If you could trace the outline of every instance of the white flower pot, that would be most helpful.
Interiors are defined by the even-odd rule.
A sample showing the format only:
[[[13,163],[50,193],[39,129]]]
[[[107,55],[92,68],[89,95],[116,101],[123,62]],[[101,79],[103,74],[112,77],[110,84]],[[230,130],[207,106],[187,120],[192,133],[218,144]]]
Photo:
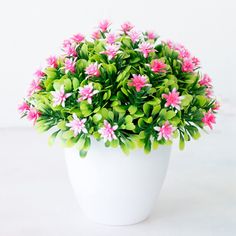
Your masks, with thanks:
[[[65,149],[65,156],[70,180],[81,208],[87,216],[87,217],[96,222],[108,225],[126,225],[138,223],[146,219],[150,214],[161,189],[167,170],[171,148],[170,146],[162,146],[148,154],[144,154],[143,149],[138,149],[131,151],[130,155],[126,156],[119,148],[106,148],[103,142],[98,142],[94,140],[86,158],[80,158],[79,153],[75,148],[69,148]]]

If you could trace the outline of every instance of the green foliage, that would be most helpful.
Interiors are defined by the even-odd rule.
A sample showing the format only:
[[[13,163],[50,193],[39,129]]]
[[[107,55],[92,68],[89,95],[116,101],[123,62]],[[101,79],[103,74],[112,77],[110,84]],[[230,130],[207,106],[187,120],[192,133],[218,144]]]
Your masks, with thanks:
[[[85,40],[80,43],[73,44],[77,53],[76,57],[67,55],[57,58],[57,67],[46,67],[38,85],[40,87],[32,95],[25,99],[27,105],[34,108],[39,112],[36,127],[38,131],[43,132],[47,131],[54,127],[56,131],[51,134],[48,141],[51,146],[56,138],[60,137],[64,145],[68,147],[76,146],[81,157],[85,157],[91,145],[91,136],[98,140],[105,139],[100,133],[107,121],[116,138],[104,141],[107,148],[115,148],[120,147],[124,153],[128,154],[134,148],[143,148],[145,153],[149,153],[160,145],[171,145],[171,139],[159,138],[160,132],[157,127],[161,127],[166,124],[171,125],[173,129],[172,138],[179,138],[179,148],[184,150],[185,142],[200,138],[200,131],[204,126],[202,119],[207,112],[217,113],[214,109],[215,100],[207,95],[212,86],[201,85],[200,81],[203,77],[197,67],[191,72],[183,72],[182,68],[183,62],[178,51],[171,48],[165,43],[157,39],[147,41],[155,47],[155,52],[150,53],[145,58],[138,48],[143,39],[133,43],[128,35],[122,34],[114,45],[119,46],[119,51],[113,59],[104,54],[107,45],[104,39],[107,32],[102,34],[101,39],[91,41]],[[168,95],[174,88],[178,92],[181,100],[178,107],[167,104],[164,94]],[[145,76],[147,83],[138,90],[133,84],[133,74]],[[83,131],[75,133],[70,125],[76,116],[81,121],[85,121]],[[54,93],[59,91],[63,87],[66,96],[65,101],[54,106]],[[165,64],[165,70],[154,73],[151,66],[154,60],[158,60]],[[90,84],[93,89],[90,102],[88,98],[82,97],[80,90]],[[86,74],[86,68],[93,63],[97,64],[98,74]],[[65,61],[68,57],[74,64],[74,71],[67,71]],[[27,116],[29,111],[23,112],[22,117]]]

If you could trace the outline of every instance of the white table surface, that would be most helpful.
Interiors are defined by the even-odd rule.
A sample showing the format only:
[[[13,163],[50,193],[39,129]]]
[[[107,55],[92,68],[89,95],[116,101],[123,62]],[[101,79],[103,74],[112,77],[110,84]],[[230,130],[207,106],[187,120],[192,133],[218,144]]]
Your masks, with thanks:
[[[172,155],[166,180],[159,199],[153,213],[149,219],[137,225],[121,227],[112,227],[95,224],[87,220],[83,215],[78,206],[68,179],[64,162],[63,151],[58,145],[51,148],[47,147],[47,138],[45,134],[39,134],[31,129],[10,128],[12,129],[0,129],[0,236],[59,236],[63,235],[68,236],[99,236],[142,236],[170,236],[189,236],[193,235],[202,236],[209,235],[236,236],[236,142],[235,135],[236,131],[235,122],[236,112],[232,109],[228,109],[228,112],[224,112],[218,117],[216,129],[209,135],[204,135],[200,140],[189,143],[184,151],[179,151],[176,144],[173,148]]]

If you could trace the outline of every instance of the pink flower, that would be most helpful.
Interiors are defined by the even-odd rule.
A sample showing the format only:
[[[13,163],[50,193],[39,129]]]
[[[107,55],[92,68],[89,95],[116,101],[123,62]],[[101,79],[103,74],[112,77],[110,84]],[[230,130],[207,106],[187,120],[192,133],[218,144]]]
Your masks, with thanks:
[[[167,44],[167,45],[170,49],[174,49],[175,43],[173,41],[169,40],[167,40],[166,42],[162,42]]]
[[[63,84],[60,88],[60,90],[54,91],[51,92],[53,96],[53,105],[54,107],[58,105],[62,105],[62,107],[65,107],[65,102],[67,98],[71,96],[71,93],[65,93]]]
[[[134,26],[134,25],[129,22],[124,22],[121,26],[122,31],[125,33],[126,33],[135,27]]]
[[[132,41],[134,43],[138,41],[140,37],[140,33],[136,31],[132,30],[133,31],[130,31],[127,33],[130,38]]]
[[[28,90],[28,97],[32,96],[33,94],[43,89],[42,88],[40,85],[41,81],[41,79],[37,78],[32,81]]]
[[[106,35],[106,42],[109,44],[114,44],[115,43],[117,38],[116,34],[112,33],[110,33]]]
[[[199,82],[199,83],[201,86],[212,87],[211,82],[212,84],[212,79],[206,74],[205,73],[203,77]]]
[[[105,19],[106,20],[101,21],[99,24],[99,28],[102,32],[106,32],[108,28],[111,24],[110,21]]]
[[[76,114],[71,115],[73,116],[73,120],[66,124],[67,127],[70,127],[70,131],[71,129],[74,133],[74,137],[76,137],[79,133],[83,132],[84,133],[88,133],[88,132],[85,126],[86,119],[79,119]]]
[[[57,62],[57,58],[54,56],[50,56],[47,60],[47,62],[50,67],[57,68],[58,66]]]
[[[67,56],[75,56],[73,57],[77,56],[77,53],[74,47],[75,46],[68,46],[64,48],[64,50]]]
[[[145,58],[147,58],[149,54],[149,53],[154,52],[155,52],[155,50],[153,44],[151,44],[147,42],[144,42],[140,44],[139,47],[138,51],[140,51],[142,53]]]
[[[188,59],[187,59],[183,61],[182,67],[182,71],[185,72],[193,72],[194,68],[194,63],[193,65],[192,60]]]
[[[199,66],[200,64],[200,60],[196,57],[192,57],[192,61],[195,67]]]
[[[158,140],[161,140],[163,138],[166,140],[171,140],[172,138],[173,132],[177,129],[175,128],[167,121],[166,121],[164,125],[160,127],[154,127],[154,131],[155,130],[159,132],[158,136]]]
[[[100,31],[98,30],[96,31],[94,31],[91,36],[94,40],[96,40],[100,39],[101,35]]]
[[[181,101],[183,98],[183,96],[179,96],[179,91],[178,93],[175,87],[172,91],[173,92],[169,92],[169,94],[163,94],[162,97],[166,99],[165,107],[166,107],[173,106],[171,107],[178,109],[176,110],[180,110],[180,107]]]
[[[104,138],[105,143],[108,139],[108,141],[112,141],[113,139],[117,139],[117,138],[114,132],[118,127],[117,125],[113,126],[111,126],[111,124],[106,120],[104,120],[104,127],[100,128],[98,131],[101,135],[102,138]]]
[[[215,119],[215,115],[210,111],[209,110],[206,114],[205,112],[203,119],[202,117],[202,122],[206,125],[210,127],[212,130],[213,126],[211,125],[216,123]]]
[[[85,70],[85,72],[88,76],[89,77],[93,76],[98,77],[100,76],[100,72],[99,70],[100,64],[99,66],[97,62],[94,63],[90,64]]]
[[[212,109],[212,110],[217,111],[220,109],[220,103],[217,101],[215,101],[214,106]]]
[[[148,31],[147,33],[147,37],[149,40],[153,40],[156,39],[157,36],[156,35],[153,31]]]
[[[85,38],[82,34],[79,33],[75,35],[71,38],[74,42],[78,43],[81,43]]]
[[[147,84],[147,80],[146,76],[133,74],[133,77],[131,81],[129,83],[128,81],[128,86],[132,86],[135,87],[137,92],[139,92],[143,87],[150,86],[150,84]]]
[[[39,79],[45,76],[45,73],[40,69],[39,69],[33,74]]]
[[[88,100],[86,101],[90,104],[92,103],[92,99],[93,95],[97,94],[100,91],[96,90],[93,90],[93,88],[92,83],[88,83],[90,84],[83,86],[85,87],[79,87],[79,93],[80,97],[77,101],[79,102],[84,100]]]
[[[115,44],[111,45],[107,45],[106,47],[106,50],[99,53],[107,55],[109,60],[113,59],[119,52],[120,45],[116,45]]]
[[[175,50],[178,51],[179,55],[179,58],[184,59],[190,59],[191,55],[189,51],[182,45],[180,44],[176,44],[174,47]]]
[[[166,72],[166,64],[160,60],[156,59],[152,61],[151,62],[150,66],[152,71],[155,73]]]
[[[75,67],[76,59],[75,57],[73,61],[72,57],[71,59],[66,58],[65,63],[65,72],[67,73],[68,72],[75,73]]]
[[[62,45],[63,49],[64,49],[71,46],[72,44],[70,40],[66,39],[67,40],[64,40]]]
[[[210,88],[206,88],[205,93],[208,98],[212,98],[213,96],[213,90]]]
[[[21,105],[18,106],[18,111],[21,113],[23,113],[30,110],[30,106],[27,104],[28,103],[24,101]]]
[[[34,107],[30,107],[29,111],[27,115],[28,120],[33,121],[34,126],[36,122],[39,117],[40,117],[41,113],[35,108]]]

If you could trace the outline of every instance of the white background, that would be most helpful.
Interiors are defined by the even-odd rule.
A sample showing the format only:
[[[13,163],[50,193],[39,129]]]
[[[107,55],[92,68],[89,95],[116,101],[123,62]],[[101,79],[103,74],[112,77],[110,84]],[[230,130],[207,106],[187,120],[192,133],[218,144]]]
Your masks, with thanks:
[[[43,0],[39,1],[22,0],[20,1],[8,0],[0,2],[0,22],[1,26],[0,49],[0,105],[1,109],[0,126],[5,127],[27,125],[26,121],[20,120],[16,110],[18,104],[25,95],[25,91],[33,77],[33,73],[38,67],[43,66],[48,56],[60,53],[59,49],[63,40],[78,32],[90,33],[101,19],[108,18],[114,23],[114,29],[117,29],[122,22],[128,20],[132,22],[141,30],[153,29],[164,39],[171,39],[184,44],[201,60],[204,70],[213,78],[216,94],[225,102],[233,101],[236,97],[234,89],[236,83],[235,74],[236,62],[235,58],[236,54],[236,33],[235,0],[205,0],[191,1],[187,0],[169,1],[159,0],[133,1],[123,0],[115,1],[109,0],[87,1],[72,0],[60,1]]]
[[[70,0],[60,1],[0,0],[0,189],[0,236],[32,236],[61,235],[124,236],[129,235],[172,236],[209,235],[236,236],[236,162],[235,147],[236,95],[235,91],[236,47],[236,5],[234,0],[200,0],[196,1],[184,0],[173,1],[145,0],[120,0],[74,1]],[[63,156],[62,148],[56,146],[52,149],[48,148],[46,135],[40,135],[34,132],[26,120],[20,120],[16,109],[18,104],[25,94],[34,72],[39,66],[43,66],[48,56],[60,53],[59,49],[63,40],[78,32],[85,33],[91,33],[99,21],[105,18],[111,19],[116,30],[123,21],[129,20],[141,30],[149,29],[154,30],[165,39],[171,39],[184,44],[201,60],[204,70],[212,77],[216,94],[222,104],[222,108],[218,117],[216,127],[210,136],[204,135],[199,141],[188,144],[185,151],[181,152],[174,146],[166,182],[157,205],[151,218],[143,223],[138,225],[127,227],[107,227],[94,224],[86,220],[79,210],[67,177]]]

